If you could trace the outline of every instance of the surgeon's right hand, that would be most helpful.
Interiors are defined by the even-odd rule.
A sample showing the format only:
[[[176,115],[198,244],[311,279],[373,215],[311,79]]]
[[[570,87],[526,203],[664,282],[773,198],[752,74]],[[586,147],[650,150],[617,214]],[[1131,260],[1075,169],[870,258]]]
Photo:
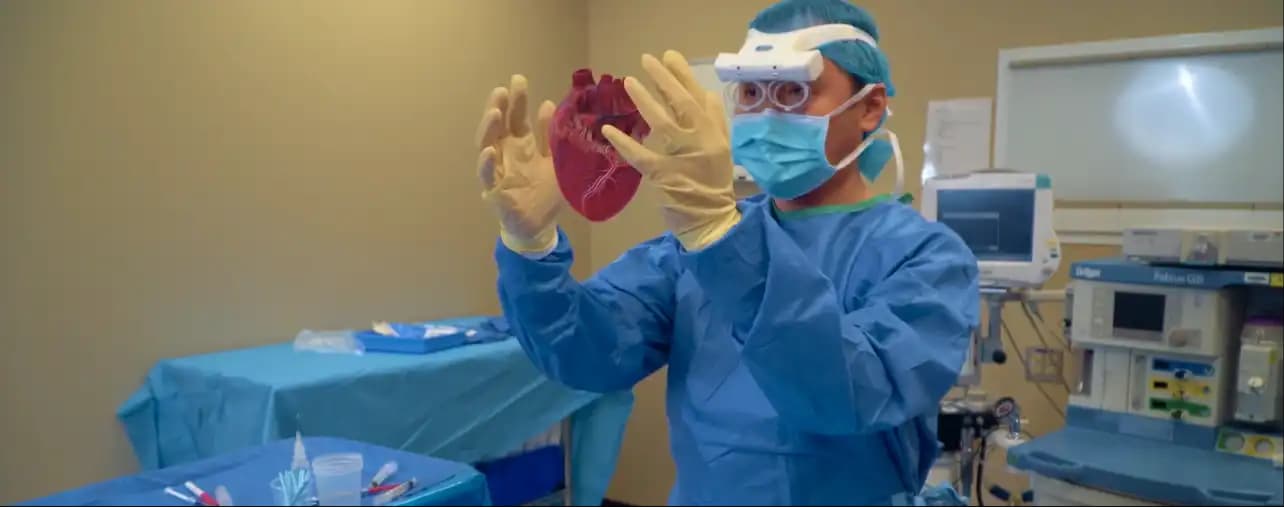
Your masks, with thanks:
[[[527,82],[524,76],[514,75],[508,88],[498,87],[491,93],[477,132],[477,143],[479,148],[478,171],[483,187],[482,198],[491,205],[499,217],[501,242],[511,250],[529,256],[541,256],[553,250],[557,242],[556,217],[563,203],[554,172],[548,141],[548,128],[556,106],[550,101],[545,101],[539,108],[535,128],[532,129],[527,117]]]

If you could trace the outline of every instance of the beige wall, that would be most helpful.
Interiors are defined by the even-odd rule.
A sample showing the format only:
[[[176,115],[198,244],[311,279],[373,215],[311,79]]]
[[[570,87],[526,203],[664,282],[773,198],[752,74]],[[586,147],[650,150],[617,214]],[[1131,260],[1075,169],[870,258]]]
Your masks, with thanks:
[[[1074,2],[1055,0],[867,0],[859,3],[874,13],[882,33],[882,46],[888,54],[899,95],[892,102],[897,115],[890,123],[907,151],[907,188],[918,193],[926,103],[932,99],[994,95],[997,52],[1003,48],[1181,33],[1279,26],[1284,9],[1278,0],[1079,0]],[[770,0],[655,0],[644,2],[628,0],[594,0],[589,3],[589,61],[596,70],[637,74],[639,54],[675,48],[694,60],[739,47],[748,20]],[[624,453],[609,495],[626,502],[653,504],[665,501],[672,475],[663,405],[664,373],[649,379],[636,389],[638,404],[627,432]],[[664,229],[651,199],[644,196],[614,221],[591,227],[594,262],[600,267],[637,242]],[[992,393],[1013,393],[1028,411],[1035,433],[1046,431],[1060,422],[1036,390],[1026,386],[1015,360],[1007,366],[985,371],[985,387]],[[1004,315],[1025,344],[1036,343],[1020,312]],[[1113,248],[1067,247],[1069,260],[1110,255]],[[1047,305],[1045,316],[1055,323],[1061,313],[1059,305]],[[1047,391],[1064,404],[1065,389],[1050,386]],[[885,176],[878,185],[883,191],[891,188],[891,177]],[[1061,287],[1065,278],[1064,270],[1050,285]]]
[[[496,311],[490,255],[494,223],[477,199],[471,134],[485,93],[515,71],[530,75],[535,98],[561,95],[569,72],[586,61],[599,71],[636,74],[638,54],[675,48],[695,59],[737,46],[747,21],[767,0],[540,0],[234,1],[214,2],[19,0],[0,2],[0,344],[0,436],[0,504],[128,472],[136,466],[112,413],[159,358],[260,344],[288,338],[301,327],[357,326],[373,318],[408,319]],[[932,98],[992,95],[998,48],[1086,40],[1278,25],[1282,6],[1277,0],[1084,0],[1073,2],[1046,0],[872,0],[866,3],[878,18],[899,88],[894,126],[907,148],[921,145],[925,102]],[[657,375],[637,388],[638,404],[610,496],[637,503],[663,502],[672,477],[663,412],[663,377]],[[564,220],[579,248],[576,274],[582,276],[663,227],[645,188],[641,199],[611,223],[591,227],[571,217]],[[1051,414],[1034,393],[1017,390],[1041,432]],[[988,376],[991,391],[1020,384],[1018,371],[1006,367]],[[909,181],[915,191],[921,152],[908,150]],[[1072,259],[1103,255],[1103,249],[1070,249]]]
[[[113,412],[157,359],[285,340],[303,327],[359,326],[373,319],[414,319],[496,311],[492,245],[496,225],[479,200],[472,136],[484,99],[514,71],[529,74],[536,97],[562,92],[587,57],[585,0],[220,1],[216,2],[21,0],[0,2],[0,345],[0,505],[129,472],[136,466]],[[574,239],[587,246],[587,223],[567,220]],[[590,268],[585,247],[577,273]]]

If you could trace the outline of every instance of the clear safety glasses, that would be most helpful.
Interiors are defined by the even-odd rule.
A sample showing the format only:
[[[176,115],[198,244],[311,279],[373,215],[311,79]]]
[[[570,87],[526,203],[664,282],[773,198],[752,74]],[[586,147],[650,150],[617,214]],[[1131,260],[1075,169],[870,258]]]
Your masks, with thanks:
[[[798,109],[805,105],[810,97],[810,83],[795,81],[743,81],[728,83],[726,90],[726,99],[735,106],[737,112],[746,112],[759,110],[766,107],[771,107],[786,112]]]

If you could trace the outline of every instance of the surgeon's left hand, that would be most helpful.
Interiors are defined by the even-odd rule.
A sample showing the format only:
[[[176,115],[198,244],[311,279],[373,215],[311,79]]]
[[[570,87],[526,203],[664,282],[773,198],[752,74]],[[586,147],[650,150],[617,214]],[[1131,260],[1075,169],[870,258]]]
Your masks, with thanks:
[[[652,130],[644,145],[612,126],[603,126],[602,133],[624,159],[644,174],[648,182],[661,192],[664,217],[669,228],[688,251],[699,250],[717,241],[741,220],[733,189],[733,164],[730,154],[728,129],[720,96],[706,91],[697,83],[685,58],[677,51],[667,51],[663,56],[663,63],[648,54],[642,56],[642,65],[660,93],[659,101],[634,77],[625,78],[625,89]]]

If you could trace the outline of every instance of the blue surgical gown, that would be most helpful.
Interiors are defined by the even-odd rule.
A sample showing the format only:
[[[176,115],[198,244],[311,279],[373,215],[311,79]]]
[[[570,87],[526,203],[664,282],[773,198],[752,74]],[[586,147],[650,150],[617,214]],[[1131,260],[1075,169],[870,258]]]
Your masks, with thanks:
[[[936,420],[938,403],[957,380],[979,312],[976,260],[966,245],[944,225],[925,221],[914,209],[890,199],[790,213],[776,211],[768,198],[760,196],[739,202],[744,219],[717,242],[698,252],[687,252],[670,233],[640,244],[582,284],[571,276],[572,251],[564,234],[552,254],[534,261],[498,245],[499,291],[502,307],[524,349],[542,371],[574,389],[602,392],[627,389],[667,364],[666,408],[677,475],[671,504],[885,504],[918,492],[937,453]]]

